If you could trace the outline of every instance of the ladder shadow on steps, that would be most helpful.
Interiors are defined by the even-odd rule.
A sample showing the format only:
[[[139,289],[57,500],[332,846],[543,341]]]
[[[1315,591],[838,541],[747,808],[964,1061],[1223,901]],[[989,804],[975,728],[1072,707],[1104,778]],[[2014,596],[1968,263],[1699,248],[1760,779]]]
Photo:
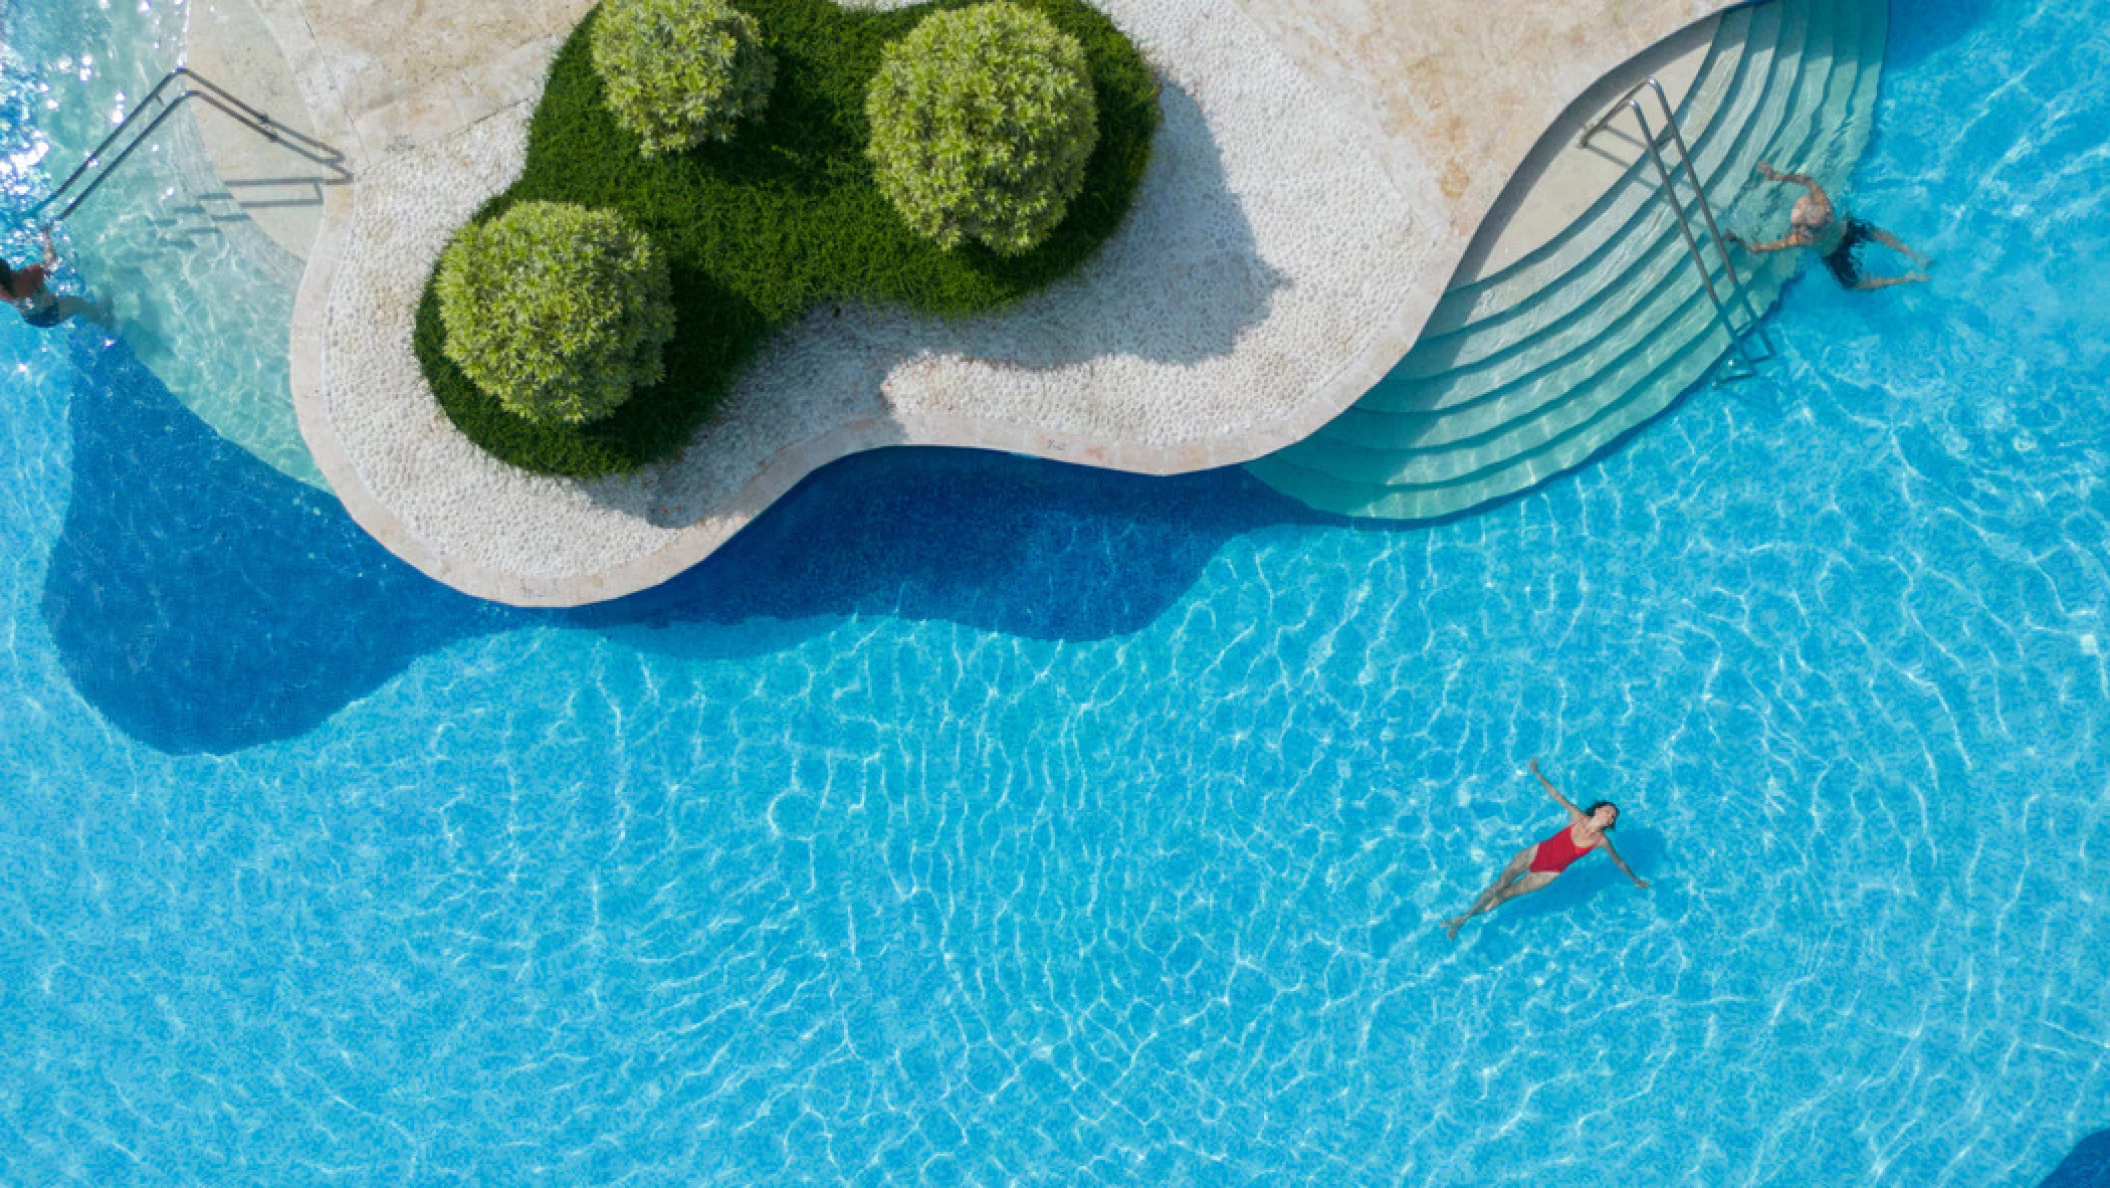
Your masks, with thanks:
[[[1618,190],[1637,183],[1646,152],[1642,138],[1622,123],[1605,128],[1578,145],[1579,138],[1594,118],[1637,80],[1714,39],[1711,25],[1701,21],[1652,46],[1592,85],[1543,132],[1511,176],[1481,222],[1449,283],[1450,287],[1475,282],[1501,269],[1489,269],[1490,259],[1516,220],[1527,214],[1527,202],[1564,157],[1577,150],[1623,171],[1587,206],[1603,207]]]

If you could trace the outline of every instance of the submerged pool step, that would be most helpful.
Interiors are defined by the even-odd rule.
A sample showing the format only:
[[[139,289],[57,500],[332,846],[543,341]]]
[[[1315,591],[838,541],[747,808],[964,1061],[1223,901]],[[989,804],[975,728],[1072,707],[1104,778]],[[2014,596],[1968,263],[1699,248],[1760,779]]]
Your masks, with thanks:
[[[1451,516],[1522,491],[1584,463],[1670,406],[1720,362],[1733,345],[1708,299],[1650,170],[1642,162],[1554,239],[1506,268],[1447,292],[1416,347],[1364,398],[1309,439],[1250,464],[1255,475],[1313,507],[1355,516],[1421,520]],[[1887,30],[1887,0],[1776,0],[1726,14],[1679,114],[1695,163],[1725,231],[1777,235],[1800,188],[1763,183],[1752,175],[1758,160],[1812,175],[1836,192],[1867,144]],[[1791,276],[1800,253],[1753,257],[1737,253],[1752,309],[1764,312]],[[1725,298],[1728,278],[1710,244],[1702,252]]]
[[[1674,222],[1657,198],[1654,178],[1642,169],[1630,168],[1617,184],[1557,236],[1499,272],[1454,287],[1445,293],[1416,346],[1434,347],[1451,338],[1468,351],[1497,323],[1521,324],[1526,333],[1566,296],[1572,301],[1586,292],[1564,283],[1579,277],[1616,274],[1625,261],[1656,246],[1662,235],[1674,233]],[[1773,72],[1796,67],[1798,55],[1778,51],[1800,45],[1807,0],[1787,0],[1725,13],[1708,57],[1678,111],[1697,165],[1706,175],[1728,146],[1748,132],[1765,97],[1774,90]],[[1433,373],[1420,360],[1448,361],[1443,353],[1419,349],[1402,360],[1401,376]]]
[[[1589,382],[1645,337],[1658,338],[1704,294],[1682,240],[1665,210],[1645,254],[1598,286],[1580,283],[1553,287],[1535,305],[1586,299],[1532,336],[1488,358],[1408,384],[1383,384],[1345,414],[1338,429],[1363,446],[1428,449],[1485,433],[1498,421],[1512,420]],[[1808,130],[1832,115],[1833,103],[1815,100],[1815,87],[1802,92],[1802,102],[1775,105],[1786,118],[1771,123],[1769,140],[1744,140],[1711,157],[1695,145],[1695,161],[1718,171],[1750,169],[1767,143],[1794,142],[1801,157]],[[1834,96],[1850,89],[1849,69],[1819,74]],[[1717,263],[1713,274],[1726,294],[1728,279]],[[1761,285],[1753,303],[1768,296]]]

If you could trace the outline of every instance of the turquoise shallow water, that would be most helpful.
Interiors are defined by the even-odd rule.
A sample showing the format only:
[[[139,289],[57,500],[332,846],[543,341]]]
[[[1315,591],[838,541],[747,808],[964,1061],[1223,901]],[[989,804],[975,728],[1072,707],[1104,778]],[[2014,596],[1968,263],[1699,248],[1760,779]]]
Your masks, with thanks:
[[[1234,471],[1157,482],[975,454],[898,451],[831,467],[693,575],[630,603],[565,615],[502,611],[448,595],[366,542],[332,502],[215,437],[121,346],[2,323],[0,649],[0,1182],[30,1184],[2033,1185],[2110,1113],[2110,909],[2100,879],[2110,847],[2110,537],[2106,177],[2103,5],[1899,5],[1877,136],[1852,205],[1939,257],[1937,286],[1849,298],[1819,272],[1790,289],[1763,379],[1697,394],[1601,465],[1484,515],[1430,530],[1386,531],[1312,518]],[[1622,802],[1621,846],[1655,887],[1636,892],[1597,859],[1447,945],[1437,927],[1509,853],[1558,822],[1520,768],[1536,752],[1572,793]]]
[[[197,120],[226,121],[223,115],[200,103],[178,106],[121,166],[115,166],[56,236],[66,287],[107,300],[113,329],[183,405],[280,472],[327,489],[300,437],[290,403],[287,343],[302,263],[253,224],[215,173]],[[35,233],[21,214],[82,162],[183,58],[187,8],[183,0],[18,0],[10,7],[0,0],[0,38],[6,65],[0,76],[0,124],[9,142],[0,166],[0,247],[15,261],[35,258]],[[274,175],[297,179],[318,173],[312,163],[284,152],[267,160]],[[225,79],[235,90],[255,96],[251,79]],[[142,130],[163,110],[156,106],[133,126]],[[129,140],[118,139],[103,159],[114,160]],[[38,217],[53,218],[64,199]],[[180,83],[162,94],[181,95]]]

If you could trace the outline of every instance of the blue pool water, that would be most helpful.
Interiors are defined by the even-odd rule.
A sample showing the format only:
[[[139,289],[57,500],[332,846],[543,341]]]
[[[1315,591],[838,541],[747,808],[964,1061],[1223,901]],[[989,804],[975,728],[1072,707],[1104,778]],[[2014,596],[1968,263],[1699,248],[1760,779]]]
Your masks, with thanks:
[[[390,559],[333,504],[207,430],[118,342],[0,323],[0,527],[0,1131],[0,1183],[32,1185],[2035,1185],[2110,1114],[2110,756],[2110,279],[2108,3],[1901,4],[1880,122],[1853,204],[1938,257],[1938,285],[1850,299],[1819,274],[1794,286],[1774,328],[1784,356],[1755,382],[1700,392],[1601,465],[1487,514],[1426,531],[1351,526],[1305,514],[1233,471],[1156,482],[971,453],[887,452],[828,469],[694,574],[629,603],[560,615],[503,610],[451,595]],[[1637,892],[1599,859],[1446,944],[1436,923],[1556,817],[1520,770],[1537,753],[1572,794],[1622,802],[1621,847],[1654,888]]]

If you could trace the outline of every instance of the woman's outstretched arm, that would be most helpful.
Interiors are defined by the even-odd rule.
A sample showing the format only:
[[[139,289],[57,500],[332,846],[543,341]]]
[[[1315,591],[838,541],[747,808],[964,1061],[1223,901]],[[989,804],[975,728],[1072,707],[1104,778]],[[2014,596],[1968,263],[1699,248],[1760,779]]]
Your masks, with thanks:
[[[1633,881],[1638,888],[1645,889],[1650,885],[1645,881],[1641,879],[1635,874],[1615,848],[1608,833],[1604,836],[1602,844],[1608,856],[1620,871]]]
[[[1577,807],[1563,796],[1561,792],[1540,772],[1535,756],[1529,763],[1530,770],[1539,780],[1550,794],[1571,815],[1571,823],[1583,819],[1583,815]]]

